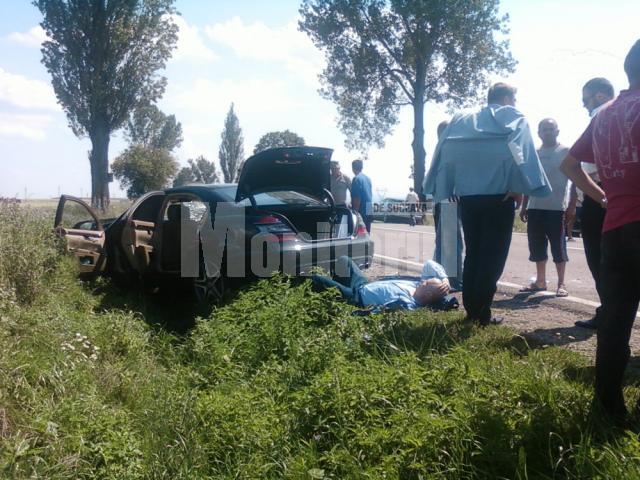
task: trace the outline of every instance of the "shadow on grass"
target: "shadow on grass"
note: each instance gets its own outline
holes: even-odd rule
[[[463,342],[472,335],[475,327],[472,322],[463,320],[461,315],[457,313],[437,314],[423,319],[413,315],[409,320],[402,320],[394,324],[382,337],[384,341],[389,343],[392,350],[396,347],[409,351],[414,351],[420,358],[435,352],[444,353],[455,345]],[[380,345],[384,350],[384,345]]]

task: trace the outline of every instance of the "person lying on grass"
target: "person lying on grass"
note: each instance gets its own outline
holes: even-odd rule
[[[430,260],[425,263],[420,280],[414,279],[395,278],[376,281],[369,281],[355,263],[348,256],[340,256],[336,262],[334,279],[321,275],[312,275],[312,284],[318,289],[337,288],[347,302],[357,306],[369,309],[373,312],[401,309],[412,310],[422,307],[428,307],[434,310],[449,310],[458,307],[457,299],[449,294],[450,287],[446,272],[440,264]]]

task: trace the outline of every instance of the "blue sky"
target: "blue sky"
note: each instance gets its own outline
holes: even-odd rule
[[[288,128],[303,136],[308,144],[335,148],[334,158],[340,161],[344,172],[350,172],[350,161],[360,155],[344,149],[344,137],[336,126],[334,105],[319,97],[317,75],[323,69],[323,57],[296,27],[299,3],[291,1],[177,1],[181,41],[167,67],[168,89],[158,106],[168,114],[174,114],[183,125],[185,141],[176,154],[181,164],[199,154],[216,161],[224,116],[233,101],[243,130],[247,157],[263,133]],[[621,64],[628,49],[639,36],[640,1],[634,0],[588,1],[504,0],[501,9],[510,15],[512,53],[519,63],[516,73],[506,79],[518,87],[518,106],[534,125],[544,117],[555,117],[561,129],[560,141],[570,145],[589,121],[581,103],[580,87],[592,76],[609,77],[617,91],[627,86]],[[59,192],[86,196],[90,189],[89,163],[87,157],[90,141],[74,137],[52,92],[49,75],[41,64],[39,48],[43,33],[37,28],[40,18],[38,10],[27,1],[0,0],[0,87],[0,196],[14,196],[36,198],[55,197]],[[405,195],[410,183],[412,126],[410,109],[405,110],[383,149],[370,149],[365,166],[378,194]],[[449,116],[444,106],[428,104],[426,110],[426,148],[429,153],[434,145],[436,124]],[[110,149],[111,161],[126,147],[118,132],[113,137]],[[112,187],[112,196],[123,196],[116,182]]]

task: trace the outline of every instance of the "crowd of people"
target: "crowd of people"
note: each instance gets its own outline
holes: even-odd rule
[[[622,390],[624,372],[630,357],[629,339],[640,301],[640,39],[626,55],[623,66],[630,85],[615,97],[612,83],[601,77],[587,81],[582,90],[583,105],[592,117],[588,127],[571,148],[558,143],[559,126],[552,117],[539,122],[537,132],[543,144],[536,150],[531,129],[524,115],[515,108],[517,89],[505,83],[496,83],[488,91],[486,106],[476,113],[456,115],[438,127],[438,143],[421,193],[434,195],[437,238],[434,260],[426,263],[425,270],[438,272],[411,283],[366,282],[359,271],[342,258],[344,270],[337,281],[315,278],[317,285],[337,287],[349,301],[360,306],[397,304],[409,309],[422,306],[441,309],[451,289],[450,279],[461,280],[463,304],[468,318],[482,326],[501,323],[502,319],[492,316],[491,304],[508,255],[516,211],[527,226],[529,260],[536,265],[536,277],[520,291],[533,292],[547,289],[546,270],[549,246],[558,277],[555,294],[566,297],[565,270],[568,259],[566,240],[572,238],[570,227],[579,213],[585,254],[601,303],[590,320],[575,322],[580,327],[597,329],[595,403],[615,419],[624,419],[627,413]],[[370,231],[371,219],[367,204],[371,199],[371,182],[362,172],[362,161],[353,161],[354,180],[351,184],[352,204],[361,213]],[[465,252],[462,272],[445,273],[440,264],[445,249],[458,260],[462,252],[462,232]],[[348,185],[335,162],[332,166],[332,183]],[[453,247],[443,238],[456,239]],[[439,233],[446,229],[451,231],[445,236]]]

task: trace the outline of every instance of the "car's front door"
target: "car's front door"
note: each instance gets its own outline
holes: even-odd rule
[[[60,199],[56,212],[54,223],[54,232],[66,241],[66,249],[78,259],[80,273],[85,275],[99,273],[104,267],[104,254],[105,234],[101,223],[94,211],[82,200],[68,195],[62,195]]]

